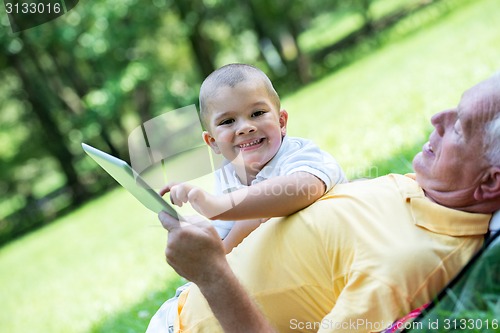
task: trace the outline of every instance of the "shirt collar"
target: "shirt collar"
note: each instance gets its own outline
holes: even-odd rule
[[[490,222],[490,231],[494,233],[500,231],[500,211],[498,211],[493,214],[493,215]]]
[[[405,201],[410,204],[412,214],[415,224],[420,227],[427,229],[435,233],[453,236],[463,236],[484,235],[488,230],[488,224],[492,214],[469,213],[446,207],[433,202],[426,197],[422,189],[415,180],[415,174],[409,174],[404,176],[398,175],[392,175],[396,182]]]
[[[287,136],[286,135],[282,137],[282,141],[280,146],[277,152],[269,162],[257,173],[256,177],[252,182],[252,184],[255,184],[271,177],[275,171],[275,170],[280,159],[280,156],[286,151],[289,144],[289,141]]]

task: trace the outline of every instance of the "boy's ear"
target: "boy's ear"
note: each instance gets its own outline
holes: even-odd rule
[[[280,111],[279,115],[279,119],[281,131],[281,135],[284,136],[286,135],[286,128],[288,119],[288,115],[287,111],[283,109],[283,110]]]
[[[212,149],[216,154],[220,154],[221,153],[219,148],[214,138],[212,137],[208,131],[204,131],[202,134],[202,137],[205,143],[212,148]]]
[[[476,190],[474,194],[475,198],[480,201],[483,200],[487,200],[500,199],[500,167],[496,166],[492,166],[487,172],[483,178],[481,183]]]

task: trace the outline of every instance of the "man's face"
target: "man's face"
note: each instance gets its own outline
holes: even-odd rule
[[[217,153],[221,153],[228,161],[234,161],[240,153],[247,173],[256,174],[268,162],[272,159],[279,149],[283,136],[286,132],[287,115],[285,111],[280,111],[272,101],[264,85],[258,80],[246,80],[233,87],[226,86],[219,88],[207,103],[210,111],[207,120],[209,131],[204,133],[204,139]]]
[[[417,181],[431,199],[449,207],[466,207],[473,198],[475,190],[483,179],[489,166],[485,156],[485,148],[483,142],[485,124],[495,116],[494,106],[498,101],[498,87],[494,87],[497,82],[490,79],[479,84],[464,93],[458,107],[438,113],[432,117],[431,122],[435,129],[431,134],[429,140],[423,147],[422,151],[418,153],[413,162],[413,166],[417,177]],[[444,197],[448,202],[442,202]]]

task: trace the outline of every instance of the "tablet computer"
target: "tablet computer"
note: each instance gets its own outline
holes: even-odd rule
[[[160,211],[164,211],[178,220],[180,217],[176,210],[168,203],[140,177],[138,173],[134,171],[130,165],[124,161],[89,145],[82,143],[82,146],[85,152],[121,185],[126,189],[145,206],[152,211],[158,214]]]

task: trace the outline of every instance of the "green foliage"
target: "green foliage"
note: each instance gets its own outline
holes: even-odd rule
[[[109,183],[93,175],[93,166],[82,160],[81,142],[85,141],[127,159],[127,136],[133,128],[161,113],[195,103],[200,81],[216,67],[229,62],[243,62],[255,64],[267,71],[280,91],[285,93],[324,74],[323,69],[334,67],[336,54],[311,65],[311,56],[334,43],[344,35],[362,28],[367,16],[377,20],[404,6],[402,1],[382,0],[293,2],[252,0],[237,2],[233,0],[156,0],[144,3],[137,0],[98,0],[89,4],[81,2],[68,13],[51,22],[14,34],[5,29],[0,31],[0,47],[4,51],[0,57],[0,98],[0,140],[0,192],[6,198],[0,208],[0,220],[30,202],[43,201],[46,195],[65,187],[70,205],[81,203],[89,196],[105,189]],[[55,216],[42,213],[33,225],[46,223]],[[18,223],[12,219],[1,223],[10,225],[6,228],[13,231]],[[1,23],[7,28],[9,20],[2,11]],[[343,56],[355,59],[357,50]]]

